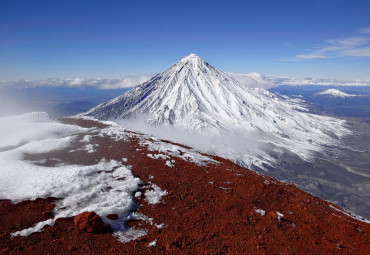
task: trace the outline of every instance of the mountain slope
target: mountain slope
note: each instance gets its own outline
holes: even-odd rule
[[[300,190],[296,187],[250,171],[222,158],[202,154],[178,144],[173,144],[148,135],[137,133],[109,123],[84,119],[62,119],[71,131],[60,136],[54,141],[70,141],[62,148],[47,138],[37,141],[30,141],[27,146],[37,143],[49,148],[41,152],[33,150],[12,159],[27,162],[28,168],[51,172],[41,184],[32,182],[26,188],[43,189],[44,196],[35,200],[24,197],[16,204],[0,195],[0,254],[42,254],[46,251],[53,254],[205,254],[367,254],[370,245],[369,236],[370,224],[352,218],[338,207]],[[83,184],[76,188],[77,182],[64,183],[62,188],[66,191],[53,198],[48,197],[54,194],[47,191],[64,180],[58,177],[66,172],[66,168],[78,168],[92,166],[100,161],[121,163],[119,167],[109,164],[88,168],[86,172],[75,171]],[[86,215],[85,211],[93,211],[112,227],[112,231],[90,231],[80,225],[76,219]],[[69,208],[69,213],[64,217],[56,219],[53,225],[45,228],[39,233],[32,233],[28,236],[13,234],[41,222],[50,220]],[[159,193],[157,189],[165,191],[155,203],[148,198]],[[18,183],[12,178],[9,188],[16,189]],[[131,209],[127,214],[119,213],[128,205]],[[36,178],[31,173],[24,175],[26,180]],[[96,221],[87,219],[84,223],[88,226]],[[25,146],[20,146],[12,152],[25,150]],[[91,186],[84,182],[95,179]],[[93,151],[84,149],[89,145],[93,147]],[[121,199],[126,192],[129,199]],[[33,114],[22,118],[38,117]],[[128,178],[129,172],[136,178]],[[5,192],[7,197],[12,192]],[[70,208],[74,200],[75,206]],[[112,204],[112,199],[118,203]]]

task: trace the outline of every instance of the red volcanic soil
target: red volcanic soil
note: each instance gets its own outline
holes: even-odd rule
[[[295,187],[255,173],[222,158],[212,157],[220,163],[200,166],[176,157],[174,167],[168,167],[165,160],[148,158],[147,153],[157,153],[139,145],[138,138],[133,137],[128,141],[115,141],[107,137],[93,137],[93,143],[99,144],[95,153],[78,152],[74,153],[54,152],[48,156],[61,158],[67,162],[76,163],[93,164],[97,158],[102,158],[120,160],[124,157],[128,159],[125,165],[132,165],[132,172],[145,183],[153,182],[168,193],[159,204],[150,205],[142,198],[137,198],[138,207],[137,211],[151,218],[158,224],[164,224],[162,229],[143,221],[127,222],[128,226],[135,226],[142,229],[148,229],[148,234],[136,240],[122,244],[108,231],[86,231],[86,227],[82,227],[84,219],[94,218],[94,222],[100,222],[94,214],[88,213],[78,217],[57,220],[55,226],[47,227],[40,233],[34,233],[27,237],[10,237],[10,233],[27,228],[42,220],[51,218],[55,199],[40,199],[13,204],[7,200],[0,201],[0,254],[195,254],[370,254],[370,225],[351,218],[332,208],[336,206],[311,195]],[[64,123],[71,123],[87,127],[105,128],[101,123],[86,120],[64,119]],[[263,209],[267,214],[257,213],[255,209]],[[152,241],[156,241],[156,245],[148,247]]]

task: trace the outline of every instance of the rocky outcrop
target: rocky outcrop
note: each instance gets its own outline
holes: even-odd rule
[[[79,229],[89,233],[101,233],[105,232],[110,229],[109,225],[105,224],[99,215],[98,215],[94,212],[84,212],[74,217],[74,223]]]

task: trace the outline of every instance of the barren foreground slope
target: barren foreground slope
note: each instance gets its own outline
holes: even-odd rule
[[[103,158],[124,161],[141,181],[141,191],[135,193],[136,215],[146,215],[141,219],[129,220],[125,222],[128,231],[133,228],[144,230],[146,234],[124,244],[111,234],[109,226],[99,226],[99,220],[93,220],[94,224],[85,219],[77,223],[76,217],[58,219],[54,226],[47,226],[42,232],[29,235],[11,237],[11,233],[30,227],[39,222],[53,217],[53,209],[60,198],[51,198],[26,201],[15,204],[8,200],[0,200],[0,254],[7,254],[151,254],[199,253],[212,254],[368,254],[370,249],[369,224],[354,219],[341,212],[338,207],[300,190],[293,185],[282,183],[240,167],[225,159],[203,155],[212,159],[202,163],[184,153],[188,148],[167,143],[172,150],[167,151],[149,144],[155,143],[157,139],[126,131],[128,136],[124,139],[95,135],[108,124],[84,119],[64,119],[64,123],[73,124],[91,128],[89,132],[91,144],[99,144],[89,152],[82,150],[71,151],[75,148],[80,148],[83,138],[87,134],[80,134],[71,147],[46,154],[32,154],[26,159],[35,161],[48,158],[42,163],[51,167],[57,163],[50,159],[59,158],[71,164],[92,165]],[[159,187],[162,194],[160,201],[150,201],[149,190],[156,192],[155,186]],[[117,215],[109,215],[113,220]],[[178,151],[175,155],[174,148]]]

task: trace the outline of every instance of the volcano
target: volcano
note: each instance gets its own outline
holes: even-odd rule
[[[295,153],[305,159],[309,158],[308,151],[320,151],[322,145],[333,144],[337,138],[349,133],[343,120],[322,116],[307,113],[307,109],[299,102],[294,100],[285,98],[261,88],[248,86],[228,73],[218,70],[195,54],[190,54],[165,71],[120,96],[98,106],[83,114],[100,120],[117,119],[127,119],[144,118],[146,122],[154,126],[167,125],[184,128],[199,132],[211,131],[220,134],[233,130],[241,130],[251,137],[257,137],[262,141],[277,148],[290,148],[295,147]]]

